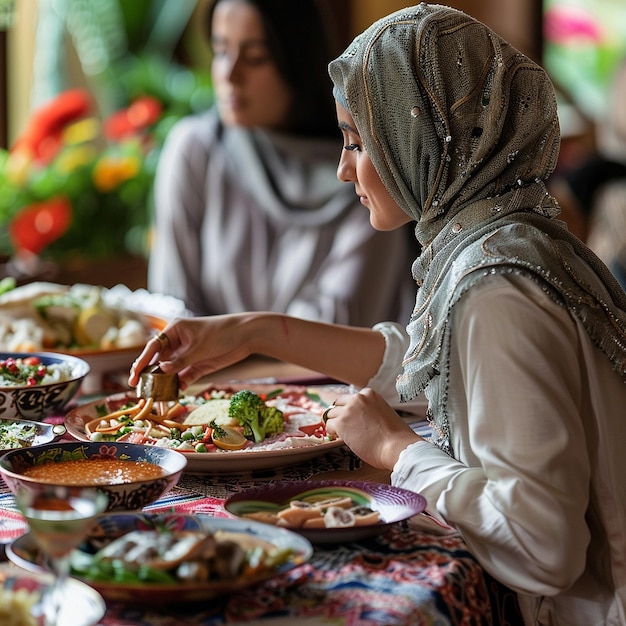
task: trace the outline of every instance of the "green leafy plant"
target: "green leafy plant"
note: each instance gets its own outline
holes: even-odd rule
[[[64,92],[33,113],[28,125],[10,151],[0,150],[0,223],[3,227],[0,249],[4,254],[32,254],[60,258],[74,254],[96,257],[105,257],[121,252],[141,255],[147,250],[151,216],[151,194],[160,146],[172,123],[182,115],[165,112],[162,103],[152,96],[138,96],[129,106],[119,110],[101,122],[94,116],[91,96],[85,90],[73,89]]]
[[[157,0],[141,0],[132,3],[110,0],[95,4],[81,0],[61,0],[65,10],[44,12],[38,17],[54,31],[64,30],[72,40],[89,85],[86,89],[69,87],[33,111],[25,127],[9,150],[0,150],[0,255],[25,258],[29,255],[61,261],[74,257],[100,259],[120,254],[145,255],[149,249],[153,182],[160,149],[171,126],[181,117],[208,107],[213,99],[209,72],[175,60],[178,50],[188,46],[186,28],[196,6],[196,0],[184,0],[174,3]],[[96,71],[90,62],[92,50],[100,50],[108,62]],[[42,68],[53,72],[58,59]],[[41,57],[45,64],[48,56],[61,53],[50,51]],[[47,76],[51,73],[40,68],[39,76]],[[49,81],[56,86],[59,76]]]

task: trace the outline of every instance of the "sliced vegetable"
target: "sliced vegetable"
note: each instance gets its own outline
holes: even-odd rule
[[[227,450],[235,450],[242,449],[248,442],[245,436],[237,429],[229,427],[213,427],[212,434],[212,442],[218,447]]]

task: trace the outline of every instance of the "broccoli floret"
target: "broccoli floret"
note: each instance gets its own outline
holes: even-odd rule
[[[257,444],[263,441],[267,435],[282,433],[284,422],[283,413],[274,407],[268,407],[256,393],[248,390],[242,390],[235,393],[231,398],[229,406],[229,417],[236,419],[243,428],[243,432],[246,437],[252,437]]]
[[[248,437],[251,433],[256,443],[262,442],[265,437],[265,432],[261,429],[260,420],[261,410],[265,405],[258,395],[248,390],[242,390],[235,393],[231,398],[228,411],[229,417],[236,419],[244,429],[244,435]]]
[[[261,411],[261,425],[265,432],[265,436],[278,435],[284,430],[284,417],[282,412],[277,407],[264,405],[263,409]]]

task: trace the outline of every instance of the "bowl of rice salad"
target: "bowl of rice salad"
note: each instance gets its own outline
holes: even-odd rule
[[[49,416],[63,413],[66,407],[79,390],[82,382],[90,371],[90,365],[84,360],[74,356],[57,353],[45,353],[0,352],[0,419],[15,418],[40,421]]]

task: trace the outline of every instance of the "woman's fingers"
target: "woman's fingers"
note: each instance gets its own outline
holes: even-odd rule
[[[197,319],[178,319],[171,323],[147,342],[144,348],[131,367],[128,382],[131,387],[138,385],[141,372],[148,366],[158,361],[159,365],[164,372],[170,374],[178,373],[182,390],[199,378],[232,363],[225,356],[215,352],[216,343],[212,338],[219,326],[208,319],[195,318]]]
[[[161,362],[175,350],[175,346],[179,343],[175,324],[166,326],[165,328],[147,342],[142,351],[130,367],[129,384],[132,388],[138,384],[141,372],[149,365],[155,362],[158,355]]]
[[[153,337],[144,347],[142,351],[131,365],[128,383],[131,387],[135,387],[138,383],[141,372],[152,362],[154,357],[159,351],[159,342]]]
[[[401,450],[419,438],[382,397],[371,389],[365,388],[356,393],[340,395],[326,412],[326,430],[329,435],[341,438],[351,450],[365,462],[375,467],[392,470]]]

